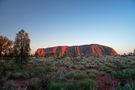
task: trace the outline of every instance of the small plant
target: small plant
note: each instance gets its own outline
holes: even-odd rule
[[[63,72],[59,72],[56,74],[56,78],[60,79],[64,79],[65,75],[65,73]]]
[[[49,90],[97,90],[97,86],[95,82],[96,81],[90,80],[81,80],[83,81],[73,82],[68,83],[70,82],[52,82],[49,87]]]
[[[98,73],[93,72],[89,72],[88,75],[89,78],[96,78],[98,74]]]
[[[41,80],[38,78],[33,78],[32,81],[32,86],[36,89],[34,90],[39,90],[41,86]]]
[[[88,77],[88,75],[84,73],[77,72],[73,74],[75,75],[72,77],[76,80],[81,80],[89,78]]]
[[[36,67],[31,69],[31,72],[39,74],[37,73],[45,73],[53,71],[53,69],[51,67],[47,66],[45,67]]]
[[[97,86],[95,81],[91,80],[84,80],[80,82],[79,85],[81,89],[82,90],[97,90]]]
[[[88,75],[86,73],[76,72],[70,72],[68,73],[64,76],[70,79],[79,80],[88,79]]]
[[[65,84],[61,83],[52,82],[49,87],[49,90],[64,90],[64,85]]]
[[[75,72],[69,72],[65,74],[65,77],[68,79],[73,79],[74,73]]]
[[[135,90],[134,87],[133,87],[128,83],[123,86],[118,85],[117,90]]]
[[[46,66],[51,66],[51,64],[52,66],[51,61],[46,60],[45,63]]]

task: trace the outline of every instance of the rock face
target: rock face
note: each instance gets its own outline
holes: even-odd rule
[[[49,56],[54,55],[58,57],[63,56],[79,56],[83,55],[90,56],[97,56],[112,55],[118,55],[118,53],[113,49],[109,47],[97,44],[92,44],[88,45],[74,46],[59,46],[47,48],[38,48],[35,54],[35,55],[40,56]]]

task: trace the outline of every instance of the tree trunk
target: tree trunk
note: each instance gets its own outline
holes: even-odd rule
[[[2,51],[0,51],[0,57],[2,57]]]

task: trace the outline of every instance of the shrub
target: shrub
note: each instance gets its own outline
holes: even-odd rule
[[[37,73],[45,73],[53,71],[53,69],[51,67],[47,66],[45,67],[36,67],[31,69],[31,72],[39,74]]]
[[[58,83],[54,82],[50,84],[49,89],[50,90],[62,90],[63,89],[64,90],[64,84],[62,83]]]
[[[45,89],[46,90],[48,90],[50,83],[52,80],[52,78],[46,77],[42,77],[41,80],[41,87]]]
[[[131,84],[126,84],[123,88],[123,90],[133,90],[130,85]]]
[[[113,68],[111,68],[107,66],[103,66],[102,68],[104,68],[102,69],[108,73],[110,73],[114,71]]]
[[[47,60],[45,62],[46,67],[47,66],[51,66],[52,65],[51,61]]]
[[[96,81],[90,80],[83,80],[83,81],[68,83],[70,82],[52,82],[49,87],[49,90],[97,90],[97,86],[95,82]]]
[[[41,80],[38,78],[33,78],[32,81],[32,86],[36,89],[34,90],[39,90],[41,86]]]
[[[73,74],[75,75],[72,77],[76,80],[78,80],[87,79],[88,77],[88,75],[84,73],[77,72]]]
[[[77,80],[81,80],[89,78],[87,74],[86,73],[76,72],[70,72],[66,74],[65,77],[71,79]]]
[[[135,73],[135,69],[125,69],[123,70],[116,72],[118,73],[113,73],[115,77],[125,79],[129,79],[130,78],[134,79]]]
[[[123,85],[119,84],[117,88],[117,90],[135,90],[135,82],[127,82],[127,83]]]
[[[65,73],[63,72],[59,72],[56,74],[56,78],[61,79],[63,79],[65,77]]]
[[[93,72],[89,72],[88,75],[89,78],[96,78],[98,74]]]
[[[97,90],[97,86],[95,81],[91,80],[83,80],[85,81],[81,81],[79,85],[81,89],[82,90]]]

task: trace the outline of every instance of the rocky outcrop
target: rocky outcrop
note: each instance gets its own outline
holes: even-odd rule
[[[40,56],[49,56],[53,55],[58,57],[61,56],[79,56],[83,55],[90,56],[97,56],[112,55],[118,55],[118,54],[115,50],[110,47],[97,44],[92,44],[88,45],[74,46],[59,46],[47,48],[38,48],[35,54],[35,55]]]

